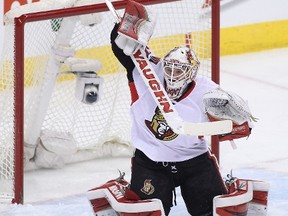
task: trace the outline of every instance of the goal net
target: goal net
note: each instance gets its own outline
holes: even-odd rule
[[[100,157],[131,156],[133,151],[130,141],[130,118],[129,114],[130,94],[124,69],[114,57],[110,47],[110,33],[114,24],[114,19],[103,0],[64,0],[60,1],[52,0],[46,0],[21,6],[10,11],[5,16],[5,33],[3,50],[1,56],[0,87],[0,201],[21,203],[23,199],[23,170],[45,167],[60,167],[65,164]],[[211,7],[203,7],[205,0],[163,0],[137,0],[158,14],[158,18],[154,34],[150,41],[149,46],[157,57],[161,57],[174,47],[185,44],[194,50],[201,62],[199,74],[206,76],[213,77],[211,63],[212,29],[211,25],[212,19]],[[113,4],[121,16],[124,12],[126,1],[114,1]],[[52,153],[42,157],[42,151]]]

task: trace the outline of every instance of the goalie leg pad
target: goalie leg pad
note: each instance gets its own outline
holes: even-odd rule
[[[225,215],[229,216],[236,215],[247,215],[248,207],[248,203],[252,200],[253,196],[253,185],[251,181],[245,180],[241,180],[237,179],[235,187],[235,191],[225,195],[216,196],[213,200],[213,215],[216,216],[220,216]]]
[[[268,202],[267,201],[268,197],[269,185],[267,182],[247,179],[238,179],[234,178],[225,182],[229,188],[229,194],[225,195],[216,196],[213,201],[213,216],[224,216],[222,215],[228,216],[232,215],[263,216],[267,216],[267,206]]]
[[[253,198],[250,202],[248,208],[248,216],[256,216],[254,215],[261,216],[265,216],[267,215],[268,197],[269,187],[269,183],[262,181],[254,181],[256,180],[252,181],[253,185]]]
[[[136,214],[140,216],[165,216],[161,200],[156,199],[138,200],[136,196],[132,196],[134,200],[126,198],[132,195],[125,196],[125,189],[129,184],[124,180],[115,179],[117,180],[112,180],[99,187],[93,189],[87,192],[87,197],[90,202],[94,212],[98,215],[108,216],[113,215],[130,216]]]

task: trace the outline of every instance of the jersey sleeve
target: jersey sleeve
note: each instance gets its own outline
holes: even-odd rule
[[[118,60],[125,68],[127,72],[127,77],[129,81],[129,82],[133,82],[133,78],[132,73],[135,66],[130,56],[125,55],[122,49],[121,49],[116,45],[115,40],[116,39],[118,35],[117,30],[119,26],[119,24],[115,24],[115,25],[112,31],[111,32],[110,38],[112,50],[115,56]]]

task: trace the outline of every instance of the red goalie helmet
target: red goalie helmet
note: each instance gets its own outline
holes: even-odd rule
[[[190,49],[186,47],[177,47],[172,50],[165,56],[163,60],[164,72],[164,77],[166,84],[166,90],[168,95],[172,100],[176,100],[182,95],[189,83],[191,83],[195,78],[197,74],[200,63],[197,58],[194,52]]]

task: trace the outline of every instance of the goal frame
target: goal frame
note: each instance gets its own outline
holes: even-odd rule
[[[55,19],[60,17],[59,15],[61,11],[61,17],[66,17],[70,16],[87,14],[91,13],[107,11],[108,9],[105,3],[98,3],[93,5],[73,7],[72,8],[60,9],[42,12],[28,13],[14,19],[15,31],[15,36],[14,45],[15,49],[14,60],[17,59],[14,63],[15,68],[14,75],[15,86],[14,87],[14,138],[15,136],[14,143],[14,159],[15,163],[14,170],[15,175],[14,184],[14,198],[11,203],[23,204],[24,202],[23,196],[24,186],[24,166],[23,162],[24,142],[24,29],[26,23],[48,19]],[[212,0],[212,24],[211,39],[212,37],[211,45],[212,49],[211,51],[212,55],[211,62],[211,77],[213,81],[219,84],[220,82],[220,48],[219,44],[220,38],[220,0]],[[219,160],[219,144],[217,136],[212,136],[212,151]],[[152,4],[163,3],[163,0],[138,0],[136,1],[142,4]],[[120,0],[122,1],[113,2],[115,9],[121,9],[125,8],[126,2],[125,0]],[[165,0],[165,2],[178,1],[176,0]]]

